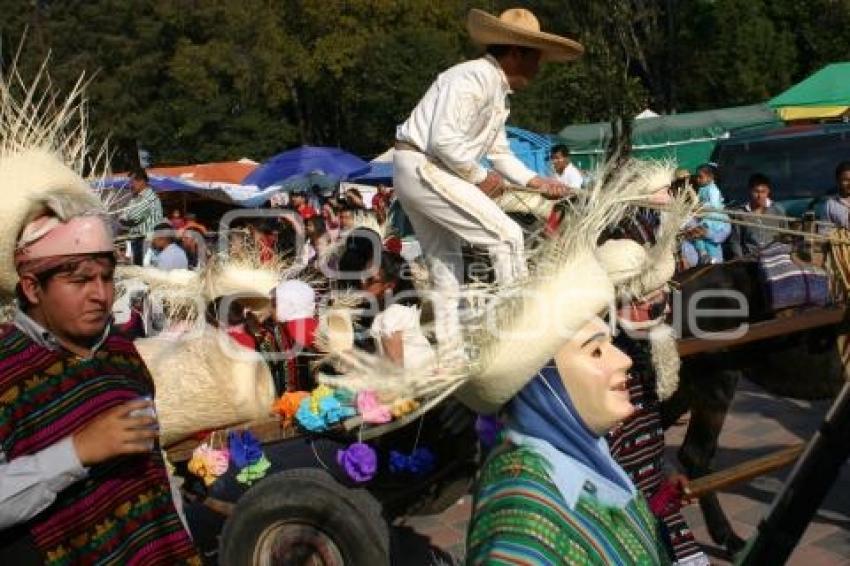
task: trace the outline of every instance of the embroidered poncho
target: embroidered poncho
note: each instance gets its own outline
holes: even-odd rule
[[[669,563],[663,548],[659,545],[655,520],[642,497],[638,495],[623,508],[610,507],[600,502],[591,491],[585,491],[572,507],[568,505],[546,470],[548,463],[533,449],[509,445],[502,447],[489,458],[482,471],[474,500],[473,515],[467,538],[467,564],[512,564],[595,565],[619,564],[652,565]]]
[[[199,564],[199,560],[174,506],[164,463],[157,445],[150,453],[115,458],[91,467],[87,477],[60,492],[55,502],[28,522],[27,527],[46,565],[88,564],[156,565]],[[111,335],[90,359],[84,359],[62,350],[52,350],[36,343],[14,325],[5,325],[0,327],[0,444],[8,459],[33,454],[58,442],[81,428],[110,408],[153,393],[153,383],[144,364],[130,341]]]

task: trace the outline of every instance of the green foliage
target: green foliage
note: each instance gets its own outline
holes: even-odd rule
[[[627,130],[630,118],[648,105],[659,111],[682,111],[761,102],[828,63],[850,56],[850,0],[570,0],[307,0],[0,0],[0,66],[7,69],[27,29],[18,68],[26,75],[35,71],[49,51],[56,86],[66,88],[84,71],[89,79],[93,137],[110,137],[118,151],[116,167],[127,167],[140,147],[150,150],[158,164],[249,158],[261,159],[298,144],[337,145],[364,156],[376,155],[391,144],[396,124],[402,122],[436,75],[453,64],[478,53],[465,36],[464,19],[470,5],[495,13],[515,5],[530,7],[541,20],[543,29],[581,40],[587,55],[574,65],[545,65],[535,83],[512,98],[512,123],[540,132],[554,132],[571,123],[608,120]]]

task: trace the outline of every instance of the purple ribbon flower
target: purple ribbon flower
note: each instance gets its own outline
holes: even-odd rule
[[[345,470],[348,476],[355,482],[360,483],[366,482],[372,479],[376,473],[377,469],[377,454],[371,447],[364,443],[358,442],[351,445],[346,449],[337,451],[337,461]]]

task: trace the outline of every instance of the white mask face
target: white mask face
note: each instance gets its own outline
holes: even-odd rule
[[[634,407],[629,400],[629,394],[626,382],[627,371],[632,365],[631,359],[612,344],[610,329],[601,319],[595,318],[587,323],[564,344],[555,355],[555,362],[570,397],[580,417],[595,434],[602,435],[633,413]]]

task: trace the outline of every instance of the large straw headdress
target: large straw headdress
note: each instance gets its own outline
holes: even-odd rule
[[[77,216],[104,213],[104,207],[82,177],[83,169],[94,164],[89,159],[86,135],[86,119],[81,83],[77,84],[68,96],[63,99],[52,93],[52,87],[44,66],[29,86],[15,73],[14,65],[10,75],[0,77],[0,187],[4,200],[0,208],[0,295],[11,296],[19,279],[14,262],[16,244],[25,225],[39,216],[49,214],[64,222]]]
[[[690,195],[683,195],[668,205],[662,221],[661,236],[654,246],[645,246],[630,240],[610,240],[599,246],[599,240],[605,230],[621,221],[659,189],[668,185],[672,169],[665,165],[626,160],[614,170],[600,171],[597,182],[568,203],[566,215],[555,237],[541,242],[529,259],[533,270],[527,279],[509,287],[494,287],[490,292],[490,305],[464,320],[464,335],[458,340],[466,350],[468,361],[460,366],[441,367],[429,374],[401,370],[371,355],[355,351],[345,353],[341,356],[348,367],[343,376],[325,376],[325,383],[358,391],[372,389],[385,397],[441,398],[454,391],[461,401],[480,413],[495,413],[519,391],[573,334],[589,321],[615,307],[620,293],[640,296],[665,283],[671,274],[668,267],[678,227],[695,205]]]
[[[575,60],[582,56],[584,49],[580,43],[570,39],[541,31],[539,21],[531,11],[521,8],[513,8],[504,11],[497,17],[478,9],[471,9],[467,18],[467,29],[473,41],[481,46],[496,45],[512,45],[532,48],[540,50],[544,61],[563,62]]]

